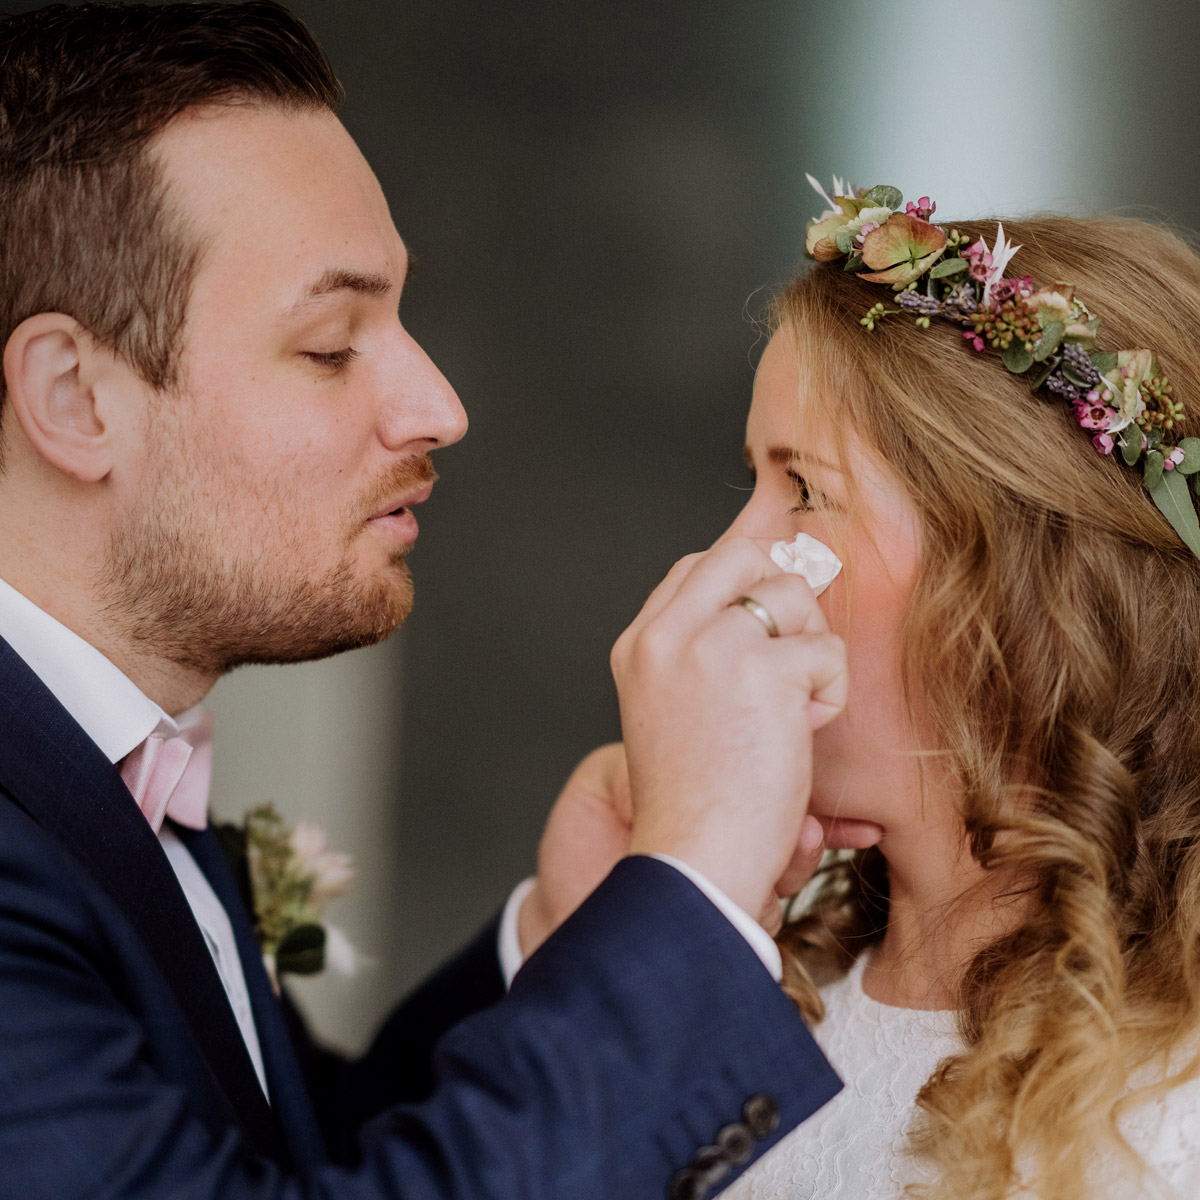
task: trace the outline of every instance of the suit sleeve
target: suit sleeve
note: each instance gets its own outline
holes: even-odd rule
[[[729,1181],[749,1161],[832,1096],[839,1086],[801,1021],[745,942],[692,884],[666,865],[647,859],[626,859],[569,922],[531,958],[507,996],[453,1024],[433,1055],[433,1089],[421,1102],[389,1106],[364,1127],[357,1166],[324,1166],[305,1178],[291,1177],[249,1149],[239,1132],[173,1079],[126,1000],[124,982],[112,973],[101,915],[81,880],[63,879],[63,859],[31,839],[0,838],[0,1196],[34,1200],[537,1200],[660,1200],[670,1188],[692,1200]],[[714,1139],[729,1150],[727,1163],[713,1159]]]
[[[359,1132],[369,1120],[395,1105],[425,1101],[435,1089],[433,1053],[444,1034],[464,1019],[502,1000],[506,990],[496,950],[499,917],[487,924],[472,942],[421,984],[391,1013],[361,1058],[348,1059],[319,1045],[284,992],[284,1014],[333,1160],[348,1163],[359,1161]]]

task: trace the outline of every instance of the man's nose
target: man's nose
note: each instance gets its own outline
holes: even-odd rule
[[[394,369],[399,373],[394,386],[390,388],[380,419],[381,438],[389,449],[402,449],[418,441],[428,443],[427,448],[453,444],[465,435],[468,425],[467,415],[453,387],[421,347],[407,335],[405,351]]]

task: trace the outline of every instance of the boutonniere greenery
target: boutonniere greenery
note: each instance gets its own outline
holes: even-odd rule
[[[339,929],[322,922],[324,904],[348,891],[355,875],[350,856],[330,850],[322,827],[304,820],[289,828],[272,803],[253,808],[241,824],[221,824],[214,827],[254,922],[267,970],[277,991],[282,974],[315,975],[329,965],[342,974],[354,974],[358,955]]]

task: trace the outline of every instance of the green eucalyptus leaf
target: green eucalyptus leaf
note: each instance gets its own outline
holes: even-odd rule
[[[1063,338],[1065,330],[1065,323],[1052,320],[1044,329],[1041,337],[1035,344],[1032,352],[1033,362],[1042,362],[1056,352]]]
[[[851,253],[844,263],[843,270],[852,272],[860,270],[863,265],[863,260],[861,254],[857,253]]]
[[[844,254],[849,254],[854,250],[856,233],[848,228],[844,227],[837,230],[835,237],[835,242],[839,251]]]
[[[326,935],[323,927],[313,924],[305,924],[292,929],[280,942],[275,954],[276,970],[278,974],[290,973],[300,975],[309,975],[318,973],[324,968]]]
[[[929,274],[930,279],[942,278],[959,274],[967,270],[968,264],[961,256],[943,259],[934,265]]]
[[[1042,387],[1043,385],[1059,364],[1059,359],[1052,357],[1039,365],[1038,369],[1029,377],[1030,390],[1035,391]],[[1058,399],[1050,395],[1048,399]]]
[[[1132,466],[1136,463],[1142,452],[1141,430],[1135,425],[1129,425],[1117,435],[1122,458],[1126,465]]]
[[[1190,475],[1200,471],[1200,438],[1190,437],[1181,440],[1179,446],[1184,452],[1184,459],[1175,469],[1185,475]]]
[[[1160,451],[1154,450],[1146,452],[1144,467],[1144,482],[1147,489],[1153,491],[1164,475],[1164,457]]]
[[[1002,360],[1006,368],[1014,374],[1022,374],[1033,365],[1034,359],[1023,343],[1014,341],[1002,354]]]
[[[1159,482],[1150,492],[1151,498],[1195,556],[1200,557],[1200,524],[1185,478],[1176,471],[1165,472]]]
[[[1163,437],[1161,429],[1157,426],[1151,426],[1148,432],[1144,432],[1147,449],[1158,449],[1162,445]]]
[[[1093,365],[1101,374],[1105,374],[1115,368],[1118,362],[1118,357],[1116,352],[1108,351],[1106,352],[1096,352],[1089,355],[1091,361]]]
[[[871,206],[883,206],[895,211],[899,209],[903,202],[903,196],[899,189],[888,185],[875,185],[860,198]]]
[[[1200,495],[1200,474],[1192,475],[1192,484],[1191,484],[1193,491]]]

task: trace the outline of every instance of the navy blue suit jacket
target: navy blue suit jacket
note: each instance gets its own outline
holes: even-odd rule
[[[362,1060],[350,1064],[317,1049],[269,987],[248,917],[211,833],[183,834],[233,921],[265,1060],[272,1103],[264,1098],[208,951],[161,846],[108,761],[12,649],[0,640],[0,1199],[19,1200],[599,1200],[702,1196],[732,1179],[743,1166],[831,1097],[840,1086],[796,1013],[736,931],[680,873],[650,858],[628,858],[524,967],[506,997],[496,960],[494,926],[398,1008]],[[710,1146],[721,1130],[724,1159]]]

